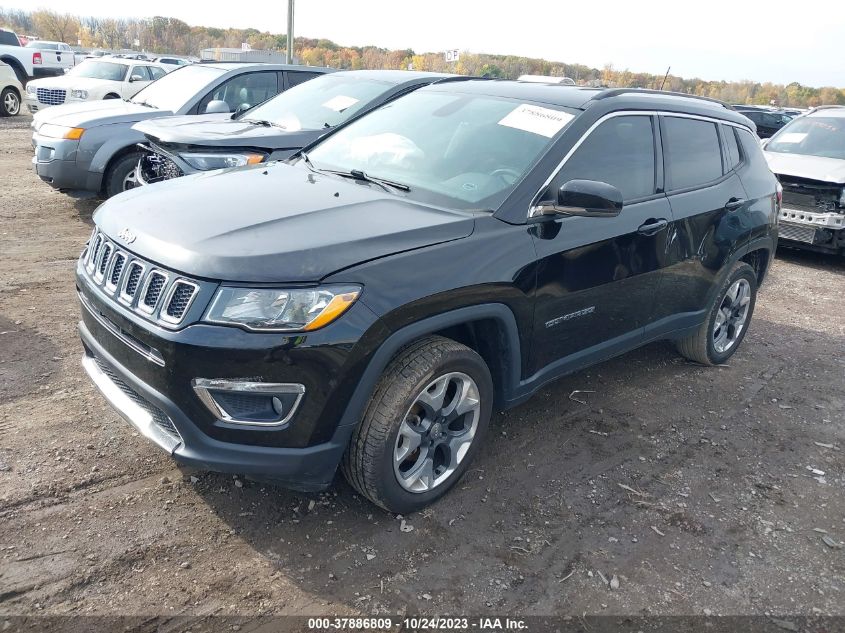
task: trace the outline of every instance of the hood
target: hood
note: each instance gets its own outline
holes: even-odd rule
[[[278,163],[188,176],[125,192],[102,204],[94,216],[98,226],[116,242],[144,258],[193,277],[246,282],[314,282],[344,268],[389,255],[466,237],[473,231],[474,220],[471,214],[426,206],[386,193],[377,186],[314,173],[300,166]],[[117,236],[126,229],[136,238],[129,245]]]
[[[776,174],[803,178],[839,184],[845,184],[845,160],[815,156],[764,151],[770,169]]]
[[[65,104],[44,109],[37,112],[33,118],[33,125],[36,130],[44,123],[63,125],[70,127],[83,127],[88,128],[96,126],[117,123],[137,122],[146,119],[170,115],[170,111],[149,107],[117,99],[84,102]]]
[[[269,150],[299,148],[309,144],[321,136],[326,131],[320,130],[313,130],[289,132],[277,127],[264,126],[231,119],[229,114],[198,117],[190,116],[167,117],[141,123],[133,127],[155,143],[165,145],[185,145],[219,147],[252,147],[265,148]]]

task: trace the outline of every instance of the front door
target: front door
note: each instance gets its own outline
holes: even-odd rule
[[[535,301],[535,336],[531,365],[533,374],[554,363],[578,365],[612,355],[637,344],[650,317],[659,287],[660,273],[665,264],[666,238],[671,220],[670,206],[662,191],[662,163],[656,150],[655,133],[656,117],[644,114],[612,115],[593,128],[552,180],[549,190],[555,192],[567,181],[577,179],[602,181],[616,186],[623,194],[624,206],[620,215],[614,218],[568,216],[542,219],[534,227],[534,240],[538,258],[538,271]]]

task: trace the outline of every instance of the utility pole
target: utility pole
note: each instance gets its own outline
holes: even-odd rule
[[[293,53],[294,49],[293,45],[294,41],[294,0],[288,0],[287,34],[287,63],[290,64],[294,63],[293,58]]]

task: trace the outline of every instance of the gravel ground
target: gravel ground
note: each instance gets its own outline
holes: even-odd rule
[[[90,230],[95,201],[78,201],[53,191],[32,173],[28,117],[0,120],[0,530],[0,614],[114,614],[151,615],[382,613],[645,614],[845,614],[845,394],[845,260],[781,250],[761,295],[746,341],[727,367],[705,368],[683,361],[668,344],[655,344],[556,382],[519,408],[494,416],[492,432],[474,467],[452,493],[427,511],[400,520],[363,501],[341,479],[325,494],[306,496],[224,475],[182,470],[111,411],[82,374],[76,328],[78,310],[71,271]]]

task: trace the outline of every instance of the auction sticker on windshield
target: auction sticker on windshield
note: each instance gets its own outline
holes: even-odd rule
[[[801,143],[807,137],[807,133],[785,133],[776,139],[778,143]]]
[[[342,95],[338,95],[322,104],[325,107],[335,111],[340,112],[358,103],[359,99]]]
[[[498,122],[501,125],[552,138],[575,116],[565,112],[527,104],[521,104]]]

